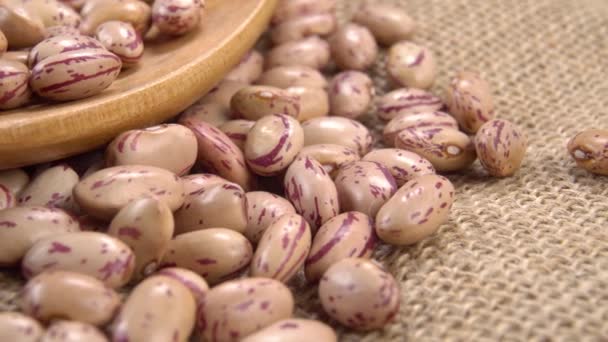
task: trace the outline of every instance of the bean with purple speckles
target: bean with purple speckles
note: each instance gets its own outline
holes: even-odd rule
[[[327,92],[324,89],[316,87],[290,87],[285,89],[289,94],[300,97],[300,112],[297,119],[302,122],[313,118],[327,116],[329,113],[329,100]]]
[[[379,163],[385,166],[394,178],[398,187],[400,187],[412,179],[428,174],[435,174],[435,170],[432,164],[426,159],[413,152],[404,150],[387,148],[388,149],[376,149],[364,156],[363,161],[370,161]]]
[[[378,46],[372,34],[366,27],[352,23],[348,23],[337,30],[329,39],[331,50],[331,54],[334,61],[339,68],[343,70],[364,70],[369,68],[375,61],[378,54]]]
[[[329,96],[331,112],[332,115],[340,116],[354,119],[366,113],[370,106],[375,94],[375,91],[372,80],[364,73],[357,71],[344,71],[334,76],[329,85]]]
[[[294,309],[294,299],[289,289],[279,281],[267,278],[253,278],[235,280],[224,283],[211,289],[206,297],[201,317],[205,324],[201,330],[202,337],[208,341],[238,341],[245,337],[277,322],[291,317]]]
[[[165,341],[184,342],[188,341],[194,327],[196,316],[196,303],[189,289],[179,281],[165,275],[154,275],[146,279],[137,285],[130,294],[112,324],[111,333],[113,341]]]
[[[229,106],[224,106],[222,103],[208,102],[203,98],[189,107],[179,116],[178,123],[186,126],[188,122],[197,122],[201,121],[215,127],[218,127],[232,119],[232,114]]]
[[[35,319],[17,312],[0,312],[0,341],[38,342],[44,333],[44,328]]]
[[[29,0],[25,1],[20,1],[21,5],[29,17],[36,18],[42,22],[45,27],[56,26],[58,25],[70,27],[78,27],[81,21],[81,17],[75,10],[59,1],[39,0]]]
[[[246,83],[246,84],[250,84],[256,81],[261,75],[263,71],[264,63],[264,59],[263,55],[259,52],[255,50],[250,50],[241,60],[224,78],[224,80],[228,80]]]
[[[4,201],[4,203],[11,203],[11,206],[15,205],[17,200],[17,196],[23,191],[28,184],[30,179],[28,174],[21,169],[10,169],[8,170],[0,171],[0,201]]]
[[[450,114],[454,116],[464,131],[470,133],[476,133],[482,125],[488,121],[494,119],[494,101],[489,84],[477,74],[472,72],[459,72],[452,80],[446,91],[446,101]]]
[[[269,115],[280,114],[286,115],[297,119],[300,111],[300,101],[299,97],[290,94],[283,89],[269,86],[252,85],[243,88],[234,94],[231,100],[231,108],[234,116],[255,121]]]
[[[504,177],[512,175],[520,168],[526,152],[527,146],[527,138],[524,132],[517,126],[506,120],[491,120],[482,125],[475,136],[474,142],[478,157],[482,165],[490,175],[498,177]]]
[[[337,338],[336,334],[332,328],[326,324],[319,321],[314,320],[294,318],[279,321],[257,332],[246,337],[242,342],[307,342],[311,341],[324,342],[337,342]]]
[[[396,117],[401,115],[428,112],[434,112],[440,110],[443,106],[442,100],[438,97],[431,93],[421,89],[411,88],[400,88],[392,91],[386,94],[379,99],[377,116],[381,119],[387,121],[391,120]]]
[[[254,125],[256,121],[238,119],[228,121],[219,126],[219,129],[227,135],[233,142],[237,146],[244,152],[245,143],[249,132]]]
[[[370,260],[358,258],[347,258],[333,265],[324,273],[319,285],[319,295],[323,308],[327,314],[344,325],[353,329],[363,331],[381,328],[392,321],[398,315],[400,304],[400,292],[396,281],[392,275]]]
[[[16,108],[25,105],[30,101],[32,94],[28,82],[30,76],[30,72],[25,64],[20,63],[20,62],[8,59],[3,55],[0,61],[0,110],[6,110]]]
[[[341,145],[331,144],[317,144],[304,147],[297,156],[300,157],[308,157],[315,160],[321,164],[328,174],[334,179],[339,169],[344,165],[348,163],[360,160],[359,154],[353,149]]]
[[[20,194],[17,201],[19,206],[41,206],[61,208],[70,211],[74,211],[76,206],[73,197],[72,192],[74,188],[79,181],[79,176],[73,169],[66,165],[59,165],[50,168],[37,175]]]
[[[202,325],[200,317],[202,306],[206,295],[209,290],[209,287],[206,281],[198,274],[187,269],[175,267],[167,267],[169,268],[164,268],[157,272],[157,274],[171,278],[178,281],[188,288],[196,301],[196,306],[197,310],[196,315],[196,324],[199,329]]]
[[[295,209],[289,201],[272,193],[262,191],[246,192],[247,204],[248,223],[244,235],[253,243],[258,243],[265,231],[274,221],[287,214],[295,214]]]
[[[415,129],[419,128],[423,129],[427,128],[440,127],[458,129],[458,123],[453,117],[446,113],[442,112],[422,112],[418,113],[403,113],[398,115],[386,124],[383,130],[383,137],[384,141],[387,146],[393,146],[397,135],[402,131],[409,128]]]
[[[410,87],[424,89],[430,88],[433,84],[435,80],[437,72],[437,68],[434,56],[428,48],[406,41],[395,43],[390,49],[386,66],[388,75],[393,82],[401,87]]]
[[[331,52],[329,44],[324,40],[316,36],[312,36],[296,41],[292,41],[276,46],[267,53],[265,63],[267,69],[282,66],[293,66],[298,65],[307,66],[316,69],[323,69],[329,64]]]
[[[348,118],[331,116],[327,117],[314,118],[301,124],[304,131],[304,144],[307,146],[322,144],[334,144],[344,146],[355,150],[360,155],[366,155],[372,147],[373,143],[373,138],[368,128],[359,122]]]
[[[380,239],[390,244],[399,245],[409,245],[418,242],[434,233],[444,223],[448,220],[450,210],[454,200],[454,187],[448,179],[438,175],[425,175],[416,178],[403,185],[395,195],[381,208],[376,217],[376,231]]]
[[[608,130],[600,129],[589,129],[579,133],[570,140],[567,147],[568,151],[576,162],[578,166],[590,172],[600,175],[608,175]]]
[[[71,7],[76,10],[80,10],[87,0],[58,0],[65,4]]]
[[[270,32],[271,38],[274,44],[280,44],[301,39],[313,35],[322,36],[326,36],[333,32],[336,27],[336,19],[334,14],[328,13],[321,13],[319,14],[314,14],[301,16],[285,21],[278,25],[272,28]]]
[[[201,174],[192,174],[185,176],[181,178],[184,190],[185,196],[194,195],[198,192],[204,188],[214,184],[229,182],[223,178],[213,174],[205,173]]]
[[[236,92],[243,88],[249,84],[243,82],[230,80],[223,80],[213,88],[204,96],[196,103],[215,103],[220,104],[226,108],[230,108],[231,99]]]
[[[113,289],[109,288],[95,278],[83,274],[64,271],[46,271],[28,281],[20,293],[19,306],[22,312],[35,318],[42,322],[47,322],[56,319],[64,319],[77,320],[84,323],[100,326],[110,321],[121,303],[120,297]]]
[[[160,32],[170,35],[177,36],[185,34],[196,29],[201,21],[202,8],[204,8],[205,0],[155,0],[152,9],[152,19],[154,26],[158,28]]]
[[[79,342],[83,341],[90,342],[108,342],[108,340],[104,334],[93,325],[75,321],[55,321],[50,325],[45,333],[39,342]]]
[[[260,77],[258,81],[259,84],[281,88],[297,87],[318,88],[327,89],[327,82],[324,76],[317,70],[310,67],[298,65],[293,65],[291,66],[280,66],[272,68],[264,72]]]
[[[46,28],[46,38],[49,38],[57,36],[81,36],[81,33],[79,29],[75,27],[61,26],[52,26]]]
[[[289,0],[287,1],[279,1],[279,2],[272,18],[272,23],[276,24],[303,16],[327,13],[332,13],[336,6],[336,0]]]
[[[145,32],[148,27],[151,16],[151,9],[149,5],[142,1],[136,0],[117,0],[95,1],[88,0],[81,9],[81,14],[83,18],[80,27],[81,33],[92,36],[99,25],[111,20],[116,20],[130,23],[140,34]]]
[[[401,7],[385,3],[364,3],[353,16],[353,21],[368,28],[377,40],[382,44],[387,45],[391,45],[397,42],[410,39],[414,32],[415,28],[415,22]]]
[[[31,69],[38,63],[47,58],[64,52],[89,49],[105,49],[101,42],[94,38],[80,35],[58,35],[56,36],[50,37],[42,41],[36,45],[29,51],[27,64]]]
[[[143,55],[144,49],[144,44],[141,36],[130,23],[114,20],[105,22],[98,26],[95,33],[95,36],[106,49],[117,55],[121,59],[123,68],[131,67],[137,64]]]

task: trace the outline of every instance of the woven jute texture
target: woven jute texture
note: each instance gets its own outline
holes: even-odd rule
[[[523,167],[516,176],[505,179],[489,178],[478,164],[463,174],[449,176],[457,188],[457,199],[449,221],[432,237],[412,247],[404,248],[381,247],[376,256],[401,283],[401,309],[398,319],[383,330],[360,334],[343,329],[323,315],[314,289],[296,281],[292,285],[298,305],[297,315],[322,319],[336,325],[343,341],[608,341],[608,178],[593,176],[576,167],[565,151],[566,141],[578,131],[590,127],[608,128],[608,2],[604,0],[385,0],[400,4],[420,23],[414,41],[427,45],[435,52],[441,72],[434,91],[439,94],[451,75],[462,69],[478,71],[492,84],[498,105],[498,116],[516,123],[528,132],[530,147]],[[12,309],[20,283],[18,275],[0,272],[0,309]],[[379,94],[388,91],[383,63],[379,62],[371,71]],[[341,22],[346,22],[360,1],[344,0],[339,2],[338,13]],[[371,115],[365,121],[371,128],[380,125]]]

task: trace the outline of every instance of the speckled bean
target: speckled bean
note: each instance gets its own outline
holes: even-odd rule
[[[372,151],[363,157],[362,161],[367,161],[376,162],[385,166],[394,178],[398,187],[417,177],[428,174],[435,174],[435,170],[432,164],[426,159],[413,152],[400,149],[386,148],[388,149],[377,149]]]
[[[198,160],[199,164],[209,171],[215,173],[229,181],[236,183],[244,189],[247,190],[251,188],[253,180],[253,176],[245,164],[245,158],[243,153],[230,139],[226,134],[209,124],[198,120],[189,120],[183,124],[194,132],[198,142]]]
[[[397,283],[391,274],[372,261],[359,258],[347,258],[330,267],[321,279],[319,286],[319,295],[323,308],[327,314],[344,325],[353,329],[363,331],[381,328],[392,321],[399,314],[400,300],[400,291]]]
[[[302,148],[304,144],[304,134],[302,128],[297,120],[286,115],[275,114],[271,116],[267,116],[257,121],[248,134],[244,150],[246,159],[249,166],[255,173],[264,176],[276,175],[288,167]]]
[[[6,194],[6,192],[10,192],[14,196],[18,196],[21,192],[28,184],[30,179],[27,173],[21,169],[11,169],[0,171],[0,190],[3,190]]]
[[[184,189],[185,196],[194,195],[200,191],[200,190],[213,184],[229,182],[223,178],[213,174],[205,173],[200,174],[193,174],[185,176],[181,178]]]
[[[434,112],[408,113],[402,113],[395,117],[384,126],[383,133],[383,139],[386,146],[394,146],[396,136],[402,131],[409,128],[416,129],[423,129],[436,127],[440,127],[458,129],[458,122],[450,115],[445,112]]]
[[[338,193],[332,179],[320,163],[315,160],[308,157],[298,157],[290,166],[287,170],[284,180],[285,196],[293,204],[296,211],[306,219],[312,229],[313,233],[326,222],[340,213],[340,203],[338,200]]]
[[[223,182],[206,186],[201,186],[200,189],[186,197],[183,206],[175,212],[175,230],[176,234],[180,234],[208,228],[221,227],[233,230],[243,234],[247,225],[247,204],[244,191],[241,187],[234,183],[228,182]]]
[[[354,119],[366,113],[369,108],[375,93],[375,91],[372,80],[364,73],[357,71],[344,71],[334,76],[329,86],[329,96],[331,112],[332,115],[340,116]]]
[[[195,122],[202,121],[212,126],[217,127],[231,120],[232,120],[232,114],[230,108],[219,103],[211,102],[206,102],[203,98],[188,108],[179,116],[178,123],[184,125],[185,125],[189,122]]]
[[[305,264],[305,269],[306,277],[309,282],[317,282],[322,276],[332,265],[341,260],[350,257],[367,258],[371,257],[373,251],[377,240],[374,230],[374,224],[372,219],[363,213],[355,212],[346,212],[335,217],[328,221],[322,226],[314,237],[313,244]]]
[[[179,281],[163,275],[154,275],[144,280],[135,287],[125,302],[116,318],[112,324],[111,331],[112,341],[133,341],[164,342],[168,341],[181,342],[187,342],[194,327],[196,310],[196,303],[189,289]]]
[[[28,251],[25,255],[22,262],[22,270],[25,277],[30,278],[48,270],[62,270],[82,273],[97,278],[109,286],[115,288],[121,287],[130,281],[134,271],[135,263],[133,251],[123,242],[106,234],[94,232],[74,232],[54,235],[38,240]]]
[[[418,113],[439,111],[443,106],[442,100],[438,97],[431,93],[421,89],[411,88],[401,88],[392,91],[379,98],[377,115],[381,119],[387,121],[391,120],[396,117],[403,114],[411,114]]]
[[[280,320],[290,318],[294,309],[294,299],[289,289],[279,281],[267,278],[247,278],[224,283],[211,289],[206,297],[203,309],[202,319],[206,323],[202,329],[201,333],[206,340],[213,341],[237,341]]]
[[[141,36],[130,23],[119,21],[107,21],[98,26],[95,33],[95,36],[105,48],[116,55],[121,59],[123,68],[130,67],[138,63],[143,55],[144,49],[144,44]]]
[[[198,145],[195,135],[190,129],[178,124],[164,124],[141,129],[126,131],[115,138],[106,149],[105,159],[108,166],[129,165],[144,165],[153,166],[165,169],[179,175],[187,174],[193,166],[197,156]]]
[[[280,0],[276,8],[272,20],[273,25],[299,17],[316,14],[327,13],[333,12],[336,6],[336,0]]]
[[[326,342],[337,342],[337,338],[336,334],[332,328],[324,323],[314,320],[294,318],[279,321],[257,332],[246,337],[242,342],[307,342],[311,341]]]
[[[58,1],[52,0],[29,0],[25,1],[20,1],[25,11],[41,20],[45,27],[56,26],[58,25],[72,27],[78,27],[81,21],[80,15],[70,7]]]
[[[25,64],[23,64],[17,61],[6,59],[5,52],[0,60],[0,110],[6,110],[16,108],[26,104],[30,101],[32,94],[28,82],[30,76],[30,72]]]
[[[247,53],[235,67],[224,77],[224,80],[230,80],[250,84],[254,82],[259,78],[263,71],[264,65],[264,59],[263,55],[259,52],[255,50],[252,50]]]
[[[20,194],[17,201],[19,206],[39,206],[55,207],[70,210],[76,209],[72,193],[73,189],[79,181],[79,176],[73,169],[66,165],[59,165],[50,168],[37,175]]]
[[[432,127],[430,128],[409,128],[400,132],[395,139],[395,147],[413,152],[425,158],[431,162],[436,170],[440,172],[445,172],[462,170],[470,166],[476,160],[476,154],[473,142],[467,135],[453,128]]]
[[[359,154],[353,149],[341,145],[329,144],[318,144],[304,147],[297,156],[300,157],[308,157],[315,160],[321,164],[328,174],[333,178],[334,178],[340,168],[344,165],[351,162],[358,161],[360,158]]]
[[[368,28],[380,43],[386,45],[391,45],[400,41],[410,39],[414,32],[415,28],[415,22],[401,7],[387,3],[364,3],[354,15],[353,21]]]
[[[300,112],[298,117],[298,121],[303,122],[313,118],[327,116],[329,113],[329,98],[327,93],[323,88],[309,87],[296,87],[290,87],[285,89],[289,94],[300,97]]]
[[[333,13],[322,13],[320,14],[313,14],[304,16],[300,16],[284,22],[274,27],[270,32],[272,40],[274,44],[281,44],[290,41],[295,41],[312,35],[325,36],[333,32],[336,27],[336,19]]]
[[[163,33],[176,36],[185,34],[192,31],[197,28],[201,20],[202,7],[204,9],[205,0],[155,0],[152,9],[152,20],[155,26]]]
[[[389,49],[386,67],[389,78],[396,84],[401,87],[410,87],[414,88],[427,89],[431,87],[436,79],[437,69],[435,58],[431,51],[427,48],[408,41],[403,41],[395,44]]]
[[[78,28],[65,26],[52,26],[46,28],[46,38],[49,38],[57,36],[81,36],[80,30]]]
[[[347,164],[340,168],[335,179],[335,183],[338,193],[339,201],[342,211],[357,211],[365,214],[373,218],[380,208],[398,189],[396,182],[394,178],[386,167],[380,163],[368,161],[358,161]]]
[[[153,197],[165,202],[170,209],[174,211],[181,206],[184,200],[183,186],[179,178],[169,171],[152,166],[132,165],[126,165],[107,168],[96,172],[79,182],[74,188],[74,196],[80,207],[89,214],[100,219],[109,220],[123,207],[134,200],[141,197]]]
[[[576,162],[578,166],[590,172],[601,175],[608,175],[608,130],[596,129],[588,129],[579,133],[570,140],[567,147],[568,151]]]
[[[372,148],[373,142],[373,138],[368,128],[359,122],[351,119],[340,117],[332,117],[330,116],[311,119],[303,123],[302,126],[304,132],[305,146],[321,144],[332,144],[341,145],[353,149],[360,155],[365,155]]]
[[[270,224],[260,240],[251,263],[251,275],[254,277],[265,277],[275,279],[286,283],[302,268],[310,250],[311,244],[311,230],[307,222],[302,216],[295,214],[285,214]]]
[[[298,65],[307,66],[316,69],[323,69],[329,64],[331,52],[330,51],[330,46],[328,42],[316,36],[312,36],[296,41],[292,41],[276,46],[267,53],[265,63],[267,69],[282,66],[291,66]]]
[[[451,81],[446,91],[446,104],[450,113],[459,123],[464,132],[473,133],[478,131],[481,126],[488,121],[493,119],[495,115],[494,101],[489,84],[476,73],[464,71],[457,74]]]
[[[206,281],[198,274],[187,269],[175,267],[168,267],[160,270],[157,274],[177,280],[189,289],[196,301],[197,315],[196,313],[197,327],[201,328],[202,324],[200,319],[200,315],[203,303],[206,295],[209,290],[209,287]]]
[[[93,325],[75,321],[56,321],[50,325],[40,342],[80,342],[84,341],[89,342],[108,342],[108,340],[104,334]]]
[[[340,28],[328,39],[331,47],[331,54],[335,63],[340,69],[347,70],[366,70],[374,63],[378,54],[378,46],[372,34],[366,27],[352,23],[348,23]]]
[[[273,222],[282,216],[288,214],[295,214],[295,209],[289,201],[272,193],[262,191],[246,192],[247,204],[248,223],[244,235],[253,243],[258,243],[264,232]]]
[[[1,57],[0,62],[2,62],[6,60],[21,63],[19,64],[27,65],[27,61],[29,53],[29,52],[29,49],[21,50],[8,51],[2,54]]]
[[[29,342],[39,342],[44,332],[43,328],[35,319],[17,312],[0,312],[0,341]]]
[[[92,35],[96,32],[97,27],[105,22],[115,20],[129,23],[141,34],[147,30],[151,16],[151,8],[147,3],[137,0],[116,0],[94,1],[88,0],[81,9],[82,21],[80,27],[81,32],[86,35]]]
[[[244,151],[245,143],[249,132],[254,125],[256,121],[238,119],[236,120],[231,120],[226,122],[218,128],[227,135],[238,148]]]
[[[326,89],[328,84],[324,76],[317,70],[310,67],[298,65],[293,65],[291,66],[281,66],[275,67],[264,72],[257,81],[258,84],[282,88],[296,87],[319,88]]]
[[[487,122],[480,127],[474,139],[476,151],[481,164],[490,175],[498,177],[506,177],[512,175],[520,168],[526,152],[527,146],[527,138],[525,134],[519,127],[508,121],[495,119]]]
[[[91,37],[79,35],[58,35],[47,38],[39,43],[31,49],[28,56],[27,65],[32,68],[41,61],[49,57],[65,52],[80,50],[95,49],[105,49],[101,42]]]
[[[300,110],[299,98],[290,94],[286,91],[282,89],[268,86],[253,85],[242,88],[232,98],[231,103],[231,107],[234,116],[255,121],[267,116],[275,114],[282,114],[296,118],[298,117]]]
[[[28,281],[20,294],[19,303],[20,309],[25,313],[43,322],[47,322],[56,319],[68,319],[99,326],[103,325],[111,319],[120,305],[121,300],[118,294],[93,277],[78,273],[63,271],[46,271]]]
[[[199,100],[199,103],[217,103],[222,105],[226,108],[230,107],[231,100],[234,94],[249,84],[242,82],[230,80],[223,80],[217,85],[213,88],[204,96]]]
[[[253,252],[252,246],[244,236],[232,230],[223,228],[210,228],[176,236],[170,243],[169,250],[163,261],[163,266],[175,266],[190,270],[204,277],[207,282],[212,285],[234,277],[245,267],[250,263]]]
[[[418,242],[434,233],[443,223],[447,222],[454,197],[454,188],[450,181],[442,176],[429,174],[415,178],[407,183],[381,208],[376,217],[376,232],[379,238],[387,243],[397,245],[409,245]]]
[[[70,215],[59,209],[40,207],[16,207],[0,211],[0,266],[12,266],[16,265],[31,247],[38,241],[44,238],[63,233],[79,231],[79,224]]]
[[[0,29],[7,39],[9,49],[17,49],[30,47],[41,41],[44,37],[45,26],[41,19],[37,16],[25,10],[21,1],[11,1],[3,1],[3,15],[0,21]]]
[[[32,70],[30,85],[33,92],[44,98],[60,101],[76,100],[96,95],[108,87],[117,77],[120,72],[122,63],[119,57],[104,49],[85,49],[65,52],[51,56],[37,63]]]

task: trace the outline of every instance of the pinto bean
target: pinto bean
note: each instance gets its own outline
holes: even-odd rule
[[[435,170],[432,164],[426,159],[413,152],[397,149],[392,149],[377,149],[367,154],[362,160],[367,161],[376,162],[386,167],[394,178],[398,187],[417,177],[428,174],[434,174]]]
[[[280,66],[293,66],[297,65],[306,66],[316,69],[323,69],[329,64],[331,52],[330,51],[330,46],[327,41],[315,36],[311,36],[297,41],[292,41],[284,43],[273,48],[267,53],[265,62],[268,69]]]
[[[329,90],[329,95],[331,111],[332,115],[347,117],[354,119],[366,113],[370,106],[375,93],[372,80],[364,73],[356,71],[346,71],[340,73],[335,76],[330,83]]]
[[[332,144],[344,146],[355,150],[360,155],[366,155],[372,147],[373,143],[373,138],[368,128],[357,121],[347,118],[330,116],[326,117],[315,118],[302,123],[302,127],[304,131],[305,146],[321,144]]]
[[[588,129],[579,133],[570,140],[567,146],[568,151],[576,162],[578,166],[590,172],[600,175],[608,175],[608,130],[594,129]]]
[[[272,193],[262,191],[246,192],[247,204],[248,223],[244,235],[253,243],[258,243],[267,228],[276,220],[286,214],[295,214],[295,209],[289,201]]]
[[[431,87],[435,80],[437,72],[437,68],[434,56],[428,48],[406,41],[395,43],[388,52],[388,58],[386,66],[388,75],[396,85],[403,87],[410,87],[423,89],[427,89]]]
[[[17,312],[0,312],[0,341],[7,341],[32,342],[39,342],[44,333],[44,329],[35,319]]]
[[[462,128],[465,132],[474,133],[478,131],[483,124],[494,118],[495,112],[494,102],[491,90],[489,84],[477,74],[472,72],[459,72],[452,80],[446,92],[446,103],[450,112],[459,123]]]
[[[391,120],[398,116],[405,114],[409,114],[439,111],[443,106],[443,103],[441,99],[433,94],[422,89],[410,88],[401,88],[392,91],[379,98],[378,109],[377,115],[381,119],[387,121]]]
[[[422,112],[418,113],[403,113],[398,115],[386,124],[383,130],[383,137],[384,141],[387,146],[394,146],[396,136],[402,131],[409,128],[415,129],[419,128],[423,129],[439,127],[458,129],[458,122],[450,115],[443,112]]]
[[[498,177],[504,177],[513,175],[520,167],[525,156],[527,145],[527,138],[525,134],[519,127],[508,121],[495,119],[487,122],[481,126],[476,135],[474,140],[475,146],[480,162],[490,175]]]
[[[255,50],[251,50],[242,58],[238,65],[233,68],[224,78],[224,80],[230,80],[250,84],[254,82],[262,75],[264,64],[264,59],[263,55],[259,52]]]
[[[337,66],[343,70],[366,70],[375,62],[378,52],[378,46],[371,32],[365,27],[353,23],[349,23],[338,29],[329,39],[331,50],[331,54]]]

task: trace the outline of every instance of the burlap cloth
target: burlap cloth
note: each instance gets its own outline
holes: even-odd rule
[[[401,312],[396,322],[380,331],[358,334],[338,328],[343,341],[481,341],[485,340],[526,341],[608,341],[608,178],[593,176],[575,167],[565,150],[566,140],[580,130],[591,127],[608,127],[608,0],[392,0],[403,5],[420,24],[414,41],[428,45],[435,52],[440,68],[440,75],[435,89],[438,93],[455,71],[465,69],[478,70],[493,86],[498,105],[498,116],[513,121],[527,130],[530,144],[524,167],[516,176],[506,179],[488,178],[478,164],[465,174],[449,176],[459,190],[450,221],[436,235],[411,248],[381,248],[376,255],[398,279],[401,287]],[[325,319],[316,295],[316,288],[306,287],[296,281],[294,287],[298,304],[297,315]],[[12,309],[20,283],[16,274],[0,273],[0,310]],[[343,0],[338,4],[340,21],[346,20],[360,1]],[[386,91],[383,63],[378,63],[372,71],[379,93]],[[368,125],[376,126],[377,122],[368,118]]]

